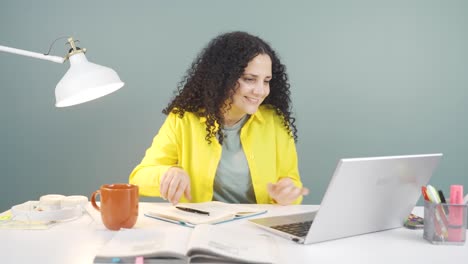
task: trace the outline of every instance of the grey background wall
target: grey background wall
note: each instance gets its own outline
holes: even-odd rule
[[[468,188],[467,171],[468,130],[466,102],[468,98],[468,0],[378,1],[159,1],[16,1],[2,2],[0,9],[0,45],[45,53],[52,41],[61,36],[73,36],[81,41],[79,46],[88,48],[87,58],[91,61],[114,68],[126,84],[124,88],[99,100],[68,108],[55,108],[54,88],[69,66],[0,52],[0,162],[1,186],[0,211],[27,200],[36,200],[42,195],[52,193],[88,195],[104,183],[127,182],[129,172],[139,162],[165,117],[161,112],[194,57],[207,42],[219,33],[234,30],[244,30],[260,36],[272,44],[288,68],[299,131],[298,153],[303,181],[312,191],[303,201],[308,204],[319,204],[339,158],[353,157],[444,152],[444,158],[430,182],[447,192],[450,184],[459,183]],[[62,56],[66,49],[62,41],[55,45],[52,54]]]

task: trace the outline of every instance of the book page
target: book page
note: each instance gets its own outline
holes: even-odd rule
[[[253,263],[274,263],[276,249],[276,245],[273,238],[263,233],[259,233],[239,232],[227,226],[209,225],[199,225],[194,228],[188,247],[189,249],[187,254],[191,259],[190,263],[195,263],[204,260],[210,262],[217,263],[221,262],[226,263],[232,262]]]
[[[169,258],[188,259],[185,255],[187,247],[187,241],[189,240],[190,232],[174,232],[175,236],[170,236],[171,230],[168,231],[166,227],[164,231],[156,229],[134,228],[132,229],[122,229],[116,232],[114,236],[99,251],[95,260],[95,263],[104,262],[105,259],[114,259],[118,258],[123,259],[133,259],[138,256],[142,256],[146,258]]]
[[[236,218],[240,218],[265,212],[266,210],[256,208],[242,205],[225,203],[221,202],[213,201],[212,202],[198,203],[180,203],[175,206],[171,204],[155,204],[144,214],[151,217],[160,218],[173,221],[174,222],[180,222],[180,224],[187,224],[191,226],[202,224],[219,223],[225,221],[231,220]],[[184,211],[175,207],[180,207],[194,209],[205,212],[208,214],[203,214]]]

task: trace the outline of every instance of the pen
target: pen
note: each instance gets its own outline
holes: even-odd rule
[[[440,198],[438,195],[437,191],[433,186],[429,185],[428,184],[426,189],[427,197],[428,195],[430,201],[435,204],[435,212],[434,216],[436,220],[435,227],[439,227],[440,231],[439,235],[444,239],[448,237],[447,222],[446,216],[442,206],[440,203]]]
[[[439,190],[438,192],[440,200],[442,205],[441,204],[443,212],[444,213],[446,217],[448,213],[448,208],[444,206],[445,204],[446,206],[447,202],[442,190]]]
[[[200,214],[206,215],[210,215],[210,213],[205,211],[195,209],[191,208],[176,206],[177,209],[188,212]]]
[[[426,201],[430,201],[430,200],[427,194],[427,188],[426,186],[422,186],[421,188],[422,194],[424,198]]]
[[[439,190],[438,192],[441,202],[441,203],[445,204],[447,203],[444,195],[442,190]]]
[[[427,189],[426,189],[428,197],[429,197],[430,201],[437,204],[441,203],[441,201],[437,191],[432,185],[427,185]]]

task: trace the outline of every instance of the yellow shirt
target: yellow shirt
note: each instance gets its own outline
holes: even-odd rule
[[[221,157],[222,147],[216,139],[212,138],[210,144],[205,140],[206,134],[206,119],[190,112],[185,112],[183,118],[179,118],[176,114],[170,113],[154,139],[152,145],[147,151],[142,161],[132,172],[129,177],[129,182],[139,186],[140,194],[146,196],[160,196],[159,187],[160,180],[164,173],[172,166],[181,166],[188,174],[191,181],[191,188],[192,202],[200,202],[211,201],[213,196],[213,185],[218,164]],[[250,117],[241,129],[240,138],[250,171],[257,203],[274,203],[267,191],[267,183],[276,183],[282,177],[290,177],[298,187],[302,187],[299,174],[296,148],[294,140],[283,125],[282,118],[278,116],[275,110],[267,106],[260,106],[257,112]],[[302,200],[302,196],[295,201],[298,205]],[[183,196],[180,202],[188,202]]]

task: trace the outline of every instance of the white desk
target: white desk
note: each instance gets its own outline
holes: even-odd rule
[[[411,230],[403,228],[391,230],[320,243],[308,245],[299,245],[279,237],[273,236],[277,247],[278,263],[417,263],[445,263],[449,258],[461,263],[468,261],[468,242],[463,246],[451,246],[433,245],[422,238],[422,230]],[[97,219],[93,220],[89,215],[85,215],[76,220],[58,224],[46,230],[0,230],[0,263],[91,264],[100,247],[111,238],[114,232],[106,229],[102,224],[98,214],[91,208],[90,210]],[[140,203],[140,216],[135,227],[155,227],[174,236],[187,237],[192,229],[142,216],[146,208],[150,207],[151,203]],[[257,205],[269,209],[268,215],[279,215],[288,213],[308,211],[318,208],[312,205],[288,206]],[[242,232],[247,232],[253,228],[257,233],[260,229],[243,220],[223,223]],[[422,208],[416,208],[415,212],[422,216]],[[342,224],[347,224],[345,219]]]

